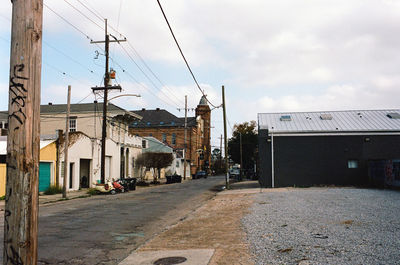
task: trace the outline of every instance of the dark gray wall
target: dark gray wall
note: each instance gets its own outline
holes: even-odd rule
[[[379,136],[369,135],[366,136],[274,136],[274,149],[275,183],[275,187],[294,186],[331,185],[364,185],[369,183],[368,174],[368,160],[400,159],[400,136]],[[263,187],[271,187],[271,142],[267,141],[267,130],[259,130],[260,182]],[[358,160],[358,168],[348,168],[348,160]],[[369,141],[364,140],[369,137]]]

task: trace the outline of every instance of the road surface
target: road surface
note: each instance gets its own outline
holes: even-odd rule
[[[143,243],[177,222],[215,195],[216,191],[215,186],[223,184],[225,179],[221,176],[204,179],[192,180],[184,183],[158,186],[116,195],[102,195],[78,199],[40,206],[39,219],[39,247],[38,252],[39,260],[38,264],[117,264]],[[1,218],[0,228],[2,232],[4,218]],[[0,237],[3,242],[3,232]],[[3,246],[1,243],[1,254]]]

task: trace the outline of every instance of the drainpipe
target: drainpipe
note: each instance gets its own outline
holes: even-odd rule
[[[273,134],[271,131],[271,166],[272,164],[271,169],[271,178],[272,188],[276,187],[275,186],[274,179],[274,141]]]

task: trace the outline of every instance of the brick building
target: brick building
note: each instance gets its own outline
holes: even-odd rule
[[[130,133],[141,137],[151,136],[167,144],[175,150],[179,154],[183,155],[184,145],[184,126],[185,118],[176,116],[165,110],[158,108],[154,110],[143,110],[131,111],[143,117],[140,121],[133,122],[129,128]],[[208,171],[210,163],[211,154],[210,135],[210,130],[211,112],[204,95],[196,108],[195,117],[187,117],[187,149],[186,158],[190,163],[191,175],[195,174],[198,170],[204,170]]]

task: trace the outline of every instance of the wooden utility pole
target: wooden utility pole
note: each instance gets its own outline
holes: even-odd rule
[[[101,43],[105,43],[105,68],[104,87],[93,87],[92,90],[95,91],[102,90],[104,91],[103,112],[102,134],[101,147],[101,183],[105,183],[105,162],[106,148],[107,126],[107,118],[108,90],[115,89],[121,90],[121,86],[111,86],[111,82],[109,70],[109,42],[119,42],[126,41],[126,39],[122,40],[110,40],[109,38],[110,36],[107,31],[107,19],[105,19],[105,41],[91,41],[92,44]]]
[[[184,132],[184,155],[183,153],[184,161],[184,180],[186,180],[186,159],[187,141],[187,95],[185,95],[185,115]]]
[[[40,150],[40,99],[42,43],[42,26],[43,4],[42,0],[19,1],[13,0],[12,5],[12,22],[9,91],[7,154],[7,172],[4,223],[4,237],[3,264],[22,264],[26,265],[37,264],[38,199],[39,154]]]
[[[223,138],[221,133],[220,140],[220,158],[219,156],[220,160],[221,162],[222,160],[222,140]]]
[[[67,198],[67,181],[69,176],[68,173],[69,166],[68,157],[69,134],[70,122],[70,118],[69,120],[70,114],[70,105],[71,91],[71,87],[69,84],[68,89],[67,107],[66,116],[66,128],[65,132],[64,159],[64,169],[63,188],[63,198]]]
[[[229,164],[227,144],[227,134],[226,115],[226,111],[225,94],[224,90],[225,92],[224,86],[222,86],[222,98],[223,104],[222,102],[223,109],[223,113],[224,131],[224,141],[225,161],[226,179],[226,188],[229,189]]]
[[[219,140],[220,138],[220,151],[219,158],[220,162],[219,166],[219,170],[222,170],[222,140],[224,139],[221,133]]]

